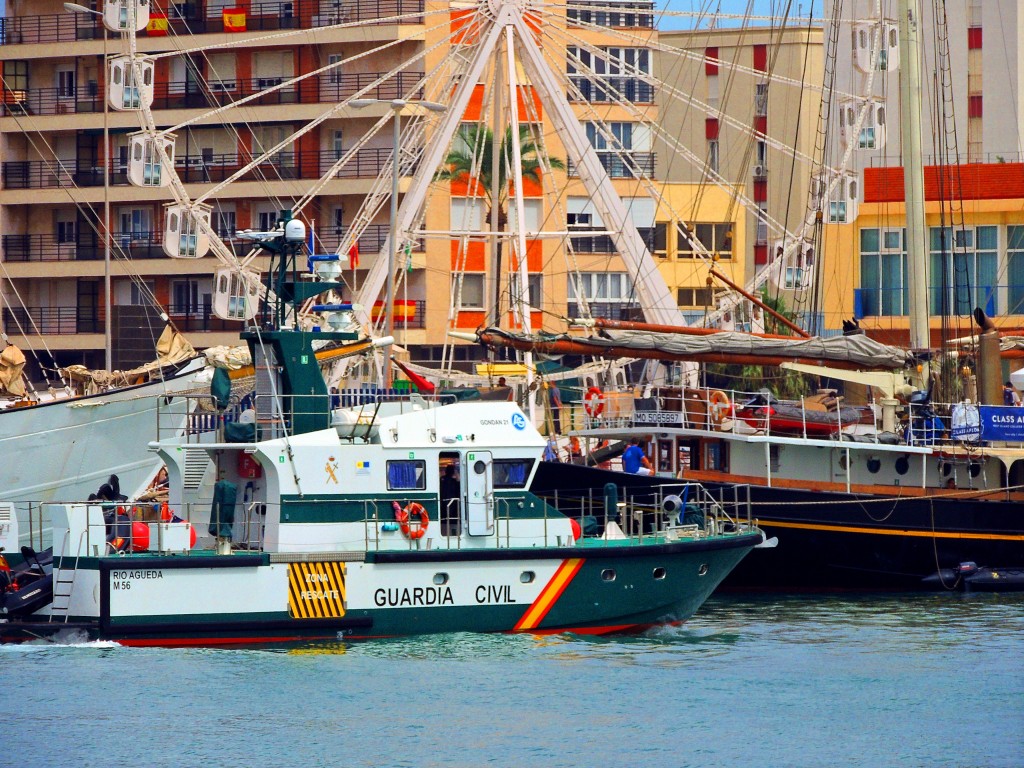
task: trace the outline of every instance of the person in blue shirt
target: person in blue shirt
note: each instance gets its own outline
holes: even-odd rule
[[[628,473],[642,475],[652,475],[651,464],[640,447],[638,438],[633,437],[630,441],[630,446],[622,453],[622,460],[623,470]]]

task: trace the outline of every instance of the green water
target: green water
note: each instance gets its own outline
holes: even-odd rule
[[[1024,766],[1024,595],[909,595],[893,597],[715,598],[687,625],[630,638],[447,635],[397,640],[263,650],[127,649],[103,643],[0,647],[0,668],[8,697],[0,737],[9,764],[40,766],[534,766],[937,766]]]

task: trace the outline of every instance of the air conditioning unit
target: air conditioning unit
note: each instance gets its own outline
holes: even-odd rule
[[[753,166],[753,176],[757,178],[766,176],[766,166],[762,164],[758,164]]]

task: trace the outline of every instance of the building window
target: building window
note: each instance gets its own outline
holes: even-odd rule
[[[76,94],[76,72],[73,70],[61,70],[57,72],[57,95],[61,98],[73,98]]]
[[[570,317],[578,317],[582,315],[584,303],[589,307],[591,316],[614,319],[627,319],[632,311],[638,308],[634,283],[628,274],[623,272],[582,272],[568,276],[567,287]]]
[[[478,273],[462,273],[461,278],[461,305],[462,309],[484,309],[485,284],[485,278],[484,274]]]
[[[716,139],[708,141],[708,169],[716,173],[719,173],[719,141]]]
[[[208,57],[208,75],[207,79],[211,91],[233,91],[237,89],[236,68],[236,59],[235,54],[215,54],[211,53]]]
[[[653,176],[654,166],[654,154],[650,152],[651,142],[651,134],[650,127],[642,123],[624,122],[614,122],[599,124],[588,121],[585,125],[586,135],[591,145],[597,152],[598,156],[608,175],[614,178],[631,178],[639,176]],[[570,174],[575,173],[570,166]]]
[[[757,216],[755,245],[766,245],[768,238],[767,202],[762,201],[758,203],[758,211]]]
[[[931,314],[969,315],[975,307],[981,307],[990,317],[1000,312],[997,301],[998,265],[998,228],[994,226],[980,226],[959,229],[930,227],[930,250],[929,301]]]
[[[197,280],[191,279],[172,280],[170,286],[171,302],[170,313],[175,314],[198,314],[207,312],[211,304],[212,286],[212,281],[208,279]]]
[[[712,301],[712,290],[708,288],[685,287],[687,288],[677,288],[677,303],[679,307],[707,307],[711,305]]]
[[[896,316],[905,315],[908,301],[906,276],[907,272],[907,256],[903,247],[904,233],[901,229],[881,230],[874,227],[860,230],[861,280],[860,284],[861,316]]]
[[[1008,305],[1006,309],[1006,314],[1024,314],[1024,225],[1012,225],[1007,227],[1007,281]]]
[[[766,116],[768,105],[768,83],[758,83],[755,87],[755,116]]]
[[[568,46],[566,72],[584,100],[591,102],[604,102],[624,100],[631,102],[650,103],[654,97],[653,85],[644,78],[651,74],[651,54],[649,49],[629,47],[601,47],[597,53],[575,46]]]
[[[731,259],[733,249],[732,242],[733,236],[731,223],[696,223],[691,226],[691,236],[698,241],[711,254],[718,253],[722,259]],[[703,254],[680,231],[677,236],[677,253],[680,258],[690,258]]]
[[[60,244],[68,244],[76,242],[76,221],[56,221],[56,241]]]
[[[20,60],[3,61],[3,81],[4,89],[8,91],[24,91],[28,89],[28,61]]]

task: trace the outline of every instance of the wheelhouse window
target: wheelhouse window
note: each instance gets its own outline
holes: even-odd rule
[[[492,463],[492,472],[493,484],[495,488],[521,488],[525,486],[534,462],[532,459],[495,459]]]
[[[392,460],[386,462],[387,484],[388,490],[426,490],[426,462],[422,460]]]

